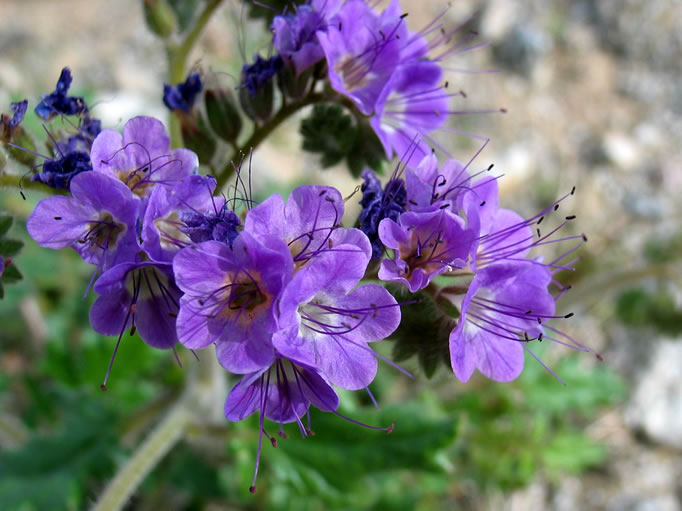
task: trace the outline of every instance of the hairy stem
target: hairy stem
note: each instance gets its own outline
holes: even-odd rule
[[[188,57],[205,27],[216,9],[221,4],[222,0],[210,0],[205,5],[203,10],[197,18],[195,23],[186,34],[183,40],[179,43],[174,43],[171,41],[166,42],[166,49],[168,65],[168,74],[169,82],[173,85],[182,81],[185,77],[186,62]],[[179,119],[175,116],[171,114],[169,127],[171,142],[171,147],[181,147],[183,143]]]
[[[185,403],[182,399],[164,418],[150,434],[144,442],[136,451],[132,458],[124,466],[106,488],[92,509],[92,511],[117,511],[122,509],[139,485],[149,473],[176,443],[182,436],[190,418],[190,414]]]
[[[21,188],[26,189],[39,191],[49,195],[61,194],[66,195],[67,191],[58,190],[36,181],[31,181],[27,179],[22,180],[21,176],[7,174],[3,175],[0,175],[0,188],[11,188],[18,189],[21,181]]]

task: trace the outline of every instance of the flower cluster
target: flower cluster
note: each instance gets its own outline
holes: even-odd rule
[[[163,102],[179,117],[186,147],[173,149],[163,123],[151,117],[136,117],[126,122],[122,133],[100,127],[82,98],[68,96],[72,73],[65,67],[53,93],[44,96],[34,111],[43,119],[76,116],[76,134],[52,139],[54,159],[47,159],[33,179],[69,193],[40,200],[27,222],[28,233],[42,246],[55,249],[70,247],[95,268],[89,286],[98,296],[89,314],[95,331],[119,338],[102,387],[105,388],[120,341],[128,330],[156,349],[213,349],[221,366],[240,378],[224,401],[225,418],[235,422],[260,412],[258,455],[251,491],[255,489],[263,437],[276,444],[265,425],[265,418],[277,423],[282,437],[284,424],[295,422],[303,436],[310,434],[310,406],[341,416],[337,389],[369,391],[381,357],[370,345],[400,332],[401,317],[409,320],[409,303],[430,295],[436,315],[450,325],[448,343],[451,369],[459,380],[468,381],[475,370],[496,381],[512,381],[523,371],[525,352],[538,359],[528,345],[546,339],[584,352],[589,349],[546,322],[572,316],[556,313],[556,300],[567,290],[553,277],[557,271],[574,269],[571,256],[585,240],[584,235],[558,235],[573,216],[557,219],[559,206],[574,190],[529,219],[499,206],[497,178],[488,173],[493,167],[477,173],[453,158],[441,164],[430,147],[432,131],[442,128],[452,112],[442,65],[444,59],[466,49],[469,34],[455,43],[454,32],[443,29],[438,18],[417,33],[408,30],[398,0],[394,0],[380,13],[367,0],[312,0],[290,13],[275,17],[272,26],[277,54],[243,67],[239,96],[243,114],[255,121],[248,143],[260,143],[288,113],[286,91],[301,93],[296,108],[320,101],[348,107],[378,138],[387,158],[403,158],[385,186],[369,167],[362,171],[361,212],[354,228],[342,226],[346,200],[333,186],[307,185],[294,189],[287,200],[276,194],[256,204],[235,163],[243,120],[230,95],[204,87],[200,73],[192,73],[184,83],[164,86]],[[216,150],[211,130],[235,149],[228,171],[218,172],[210,163]],[[15,135],[27,108],[25,102],[12,104],[13,116],[0,117],[0,142]],[[243,196],[222,196],[220,186],[234,168]],[[275,123],[271,125],[275,76],[285,97]],[[547,262],[536,250],[555,243],[565,243],[562,255]],[[402,286],[410,298],[400,304],[389,291]],[[215,172],[216,178],[199,174],[199,160]],[[210,131],[196,101],[203,95]],[[426,335],[418,340],[426,349],[436,342]],[[324,86],[315,88],[326,73]]]
[[[171,149],[163,125],[153,118],[137,117],[127,122],[122,134],[106,129],[93,142],[91,154],[93,170],[76,175],[70,182],[70,197],[56,196],[41,200],[27,222],[28,231],[40,245],[56,249],[72,247],[84,260],[96,266],[93,290],[99,295],[89,314],[94,330],[121,339],[125,331],[138,332],[143,341],[154,348],[174,348],[178,342],[192,350],[214,345],[219,362],[226,370],[242,376],[225,403],[226,418],[239,421],[257,410],[261,412],[261,435],[268,435],[262,422],[265,417],[281,424],[296,421],[306,435],[302,420],[311,404],[324,411],[337,411],[338,397],[332,386],[350,390],[366,389],[377,374],[377,358],[369,344],[387,338],[400,324],[400,310],[394,297],[378,284],[358,285],[364,276],[372,251],[368,237],[359,229],[341,227],[345,204],[338,190],[324,186],[302,186],[294,190],[286,203],[278,194],[247,211],[242,222],[224,197],[214,197],[215,179],[197,175],[198,162],[195,154],[185,149]]]
[[[473,34],[469,33],[458,39],[454,37],[459,28],[448,31],[441,25],[442,14],[417,33],[410,31],[405,22],[407,14],[402,11],[399,1],[393,0],[381,13],[375,10],[371,2],[363,0],[312,0],[292,13],[275,17],[272,26],[275,47],[283,61],[298,76],[318,62],[325,61],[330,85],[336,92],[349,100],[361,115],[367,116],[374,131],[380,140],[388,159],[396,155],[413,164],[417,164],[430,152],[427,143],[432,132],[442,127],[453,112],[450,108],[451,93],[447,92],[448,85],[443,76],[442,62],[450,56],[471,49],[464,47]]]
[[[514,211],[499,207],[497,178],[470,174],[466,166],[453,159],[440,166],[434,155],[425,158],[416,169],[405,168],[404,179],[396,172],[382,190],[372,173],[364,174],[361,227],[375,242],[375,253],[391,252],[393,256],[382,259],[378,274],[381,280],[403,284],[413,293],[430,287],[439,299],[445,299],[457,311],[458,319],[450,334],[449,347],[451,365],[455,375],[466,382],[476,369],[489,378],[499,381],[512,381],[523,371],[525,350],[532,354],[527,343],[547,339],[583,351],[591,351],[565,334],[543,323],[548,319],[569,318],[572,314],[556,315],[555,300],[567,290],[552,277],[559,270],[571,270],[575,261],[562,262],[586,240],[585,235],[554,236],[576,216],[568,216],[544,235],[538,227],[574,190],[531,218],[525,219]],[[533,248],[569,241],[570,247],[551,263],[530,254]],[[430,283],[440,274],[467,284],[438,288]]]

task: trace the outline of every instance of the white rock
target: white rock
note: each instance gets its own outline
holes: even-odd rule
[[[682,449],[682,340],[663,342],[657,347],[649,366],[642,375],[625,414],[626,421],[631,427],[640,428],[652,439],[665,445]]]

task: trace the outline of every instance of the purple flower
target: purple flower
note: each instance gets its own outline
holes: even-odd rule
[[[273,43],[283,61],[293,66],[298,76],[305,70],[319,61],[324,57],[324,53],[317,39],[316,32],[326,30],[328,20],[339,8],[340,0],[314,0],[310,3],[298,6],[295,13],[275,16],[271,27],[274,34]]]
[[[415,170],[406,169],[407,202],[410,210],[416,210],[431,209],[434,205],[446,202],[450,204],[452,210],[457,213],[461,210],[464,193],[471,190],[471,179],[466,166],[454,159],[447,160],[440,168],[437,157],[432,153],[424,158]]]
[[[378,275],[381,280],[404,283],[412,293],[422,289],[436,276],[444,272],[464,267],[472,245],[475,234],[470,230],[465,229],[463,220],[447,209],[435,209],[431,211],[402,213],[398,223],[388,218],[381,221],[379,232],[381,242],[387,247],[395,250],[395,259],[383,259]]]
[[[5,263],[2,256],[0,256],[0,277],[1,277],[4,271],[5,265]]]
[[[399,37],[407,35],[407,29],[402,19],[399,2],[395,0],[379,15],[363,0],[348,0],[343,5],[325,32],[317,31],[317,37],[326,57],[330,83],[337,92],[351,99],[363,114],[369,115],[374,112],[379,98],[384,87],[400,62],[401,45]]]
[[[123,135],[113,130],[103,130],[97,137],[92,145],[91,158],[95,173],[103,173],[118,179],[127,185],[137,197],[147,198],[156,184],[172,186],[198,170],[198,159],[194,153],[186,149],[170,149],[170,140],[162,123],[156,118],[139,116],[131,119],[124,126]]]
[[[72,80],[72,76],[69,67],[63,68],[56,86],[56,90],[48,95],[44,95],[35,109],[35,113],[43,120],[49,120],[58,115],[80,115],[88,112],[88,108],[83,98],[79,97],[67,96]]]
[[[251,97],[255,98],[260,90],[264,88],[280,70],[283,64],[281,57],[278,55],[265,60],[259,55],[255,55],[253,64],[244,65],[242,69],[242,81],[240,87],[247,89]]]
[[[31,177],[31,181],[37,181],[56,189],[68,190],[72,179],[82,172],[93,170],[89,154],[83,151],[77,150],[68,152],[57,158],[45,160],[40,171]]]
[[[339,244],[349,243],[369,253],[369,244],[367,239],[359,230],[343,228],[340,223],[344,213],[344,202],[339,191],[331,187],[315,185],[306,185],[298,187],[292,191],[286,204],[280,195],[273,195],[265,201],[249,211],[245,221],[245,229],[257,237],[278,237],[287,243],[297,269],[301,267],[318,255],[335,250]]]
[[[228,420],[239,422],[259,410],[260,414],[259,441],[251,492],[255,493],[257,476],[262,445],[263,434],[276,446],[276,440],[265,431],[264,418],[280,423],[279,436],[286,437],[282,427],[284,423],[297,422],[303,436],[310,432],[310,418],[308,411],[310,404],[325,412],[335,411],[339,404],[338,395],[324,378],[313,368],[278,357],[271,365],[251,374],[246,375],[232,389],[225,403],[225,415]],[[304,426],[302,420],[307,414],[308,418],[308,427]]]
[[[142,247],[151,259],[158,262],[171,262],[177,251],[195,242],[186,232],[183,218],[187,215],[204,217],[206,213],[218,212],[224,205],[223,199],[215,199],[212,194],[216,186],[216,180],[211,177],[205,177],[198,175],[190,175],[172,187],[155,187],[152,192],[145,213],[141,231]]]
[[[442,79],[442,71],[439,65],[429,61],[417,61],[408,65],[403,64],[395,71],[378,98],[375,115],[370,122],[383,145],[389,160],[395,153],[406,163],[416,165],[431,151],[426,143],[430,133],[443,126],[447,119],[449,111],[449,94],[445,93],[443,87],[440,83]]]
[[[121,337],[126,330],[130,329],[132,335],[136,330],[145,343],[155,348],[164,349],[172,348],[177,343],[176,322],[180,292],[173,280],[169,265],[161,266],[151,262],[118,264],[104,273],[95,283],[94,290],[99,296],[90,310],[90,322],[95,331],[105,335]]]
[[[287,246],[280,240],[272,237],[256,239],[248,231],[243,231],[234,242],[232,247],[216,241],[208,241],[179,250],[172,262],[177,284],[185,294],[181,299],[177,327],[179,341],[188,348],[204,348],[215,342],[219,361],[229,371],[240,374],[258,371],[273,363],[275,355],[271,342],[271,335],[276,329],[275,304],[293,271],[293,261]]]
[[[337,250],[321,254],[299,270],[284,291],[279,302],[278,330],[271,339],[277,352],[292,360],[315,368],[334,385],[351,390],[367,387],[375,377],[377,366],[376,355],[367,344],[387,338],[400,324],[400,310],[391,294],[382,286],[371,284],[356,287],[364,275],[370,255],[355,245],[338,245]]]
[[[543,335],[542,320],[554,318],[555,305],[554,299],[547,289],[552,279],[550,272],[543,266],[528,261],[493,265],[478,271],[461,303],[461,315],[457,325],[450,335],[450,349],[452,369],[459,380],[467,382],[476,368],[488,378],[498,381],[511,381],[521,373],[524,365],[524,350],[528,341],[542,339]]]
[[[380,259],[383,254],[383,246],[379,237],[379,223],[386,218],[397,221],[401,213],[405,211],[407,200],[407,195],[404,181],[397,177],[397,173],[388,181],[384,189],[381,188],[381,183],[373,172],[369,169],[365,169],[362,174],[364,182],[361,187],[362,197],[360,204],[363,208],[358,219],[359,228],[369,237],[372,248],[372,260]]]
[[[79,253],[84,260],[99,266],[103,272],[119,263],[135,261],[139,250],[135,229],[139,206],[128,188],[109,176],[93,172],[84,172],[75,176],[71,181],[71,197],[59,196],[48,197],[40,201],[27,221],[28,232],[39,245],[50,248],[59,249],[70,246]]]
[[[188,76],[186,80],[173,86],[164,83],[163,101],[166,107],[170,110],[180,110],[187,114],[189,113],[193,106],[199,93],[203,90],[203,85],[199,73],[193,73]]]

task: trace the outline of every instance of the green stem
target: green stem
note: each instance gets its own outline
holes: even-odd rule
[[[222,0],[209,0],[193,26],[180,43],[174,43],[171,41],[166,42],[166,49],[168,64],[168,77],[171,84],[175,84],[181,82],[185,77],[186,62],[199,37],[216,9],[218,8]],[[171,147],[181,147],[183,143],[180,125],[180,120],[175,115],[171,115],[169,128],[171,141]]]
[[[177,404],[151,433],[142,445],[138,448],[133,456],[119,472],[106,488],[91,511],[120,511],[128,501],[130,497],[147,475],[158,463],[182,436],[191,416],[183,400]]]
[[[220,366],[214,353],[205,350],[199,360],[191,369],[184,392],[178,401],[135,451],[132,457],[120,470],[101,495],[91,511],[116,511],[122,509],[145,478],[178,441],[187,433],[191,426],[210,426],[224,423],[221,406],[215,406],[224,400],[228,392],[224,369]]]
[[[50,187],[40,182],[35,181],[31,181],[28,179],[23,179],[20,186],[24,189],[36,190],[44,193],[48,195],[62,194],[66,194],[66,191],[58,190]],[[21,180],[21,176],[6,174],[4,175],[0,175],[0,188],[12,188],[17,189]]]
[[[217,176],[218,185],[217,188],[219,190],[224,186],[234,171],[234,165],[238,164],[237,158],[243,154],[247,154],[251,151],[256,149],[275,129],[296,112],[307,106],[321,101],[325,99],[325,95],[318,93],[312,93],[299,100],[284,104],[272,119],[260,126],[256,127],[250,137],[239,147],[235,150],[228,161],[228,163]]]

